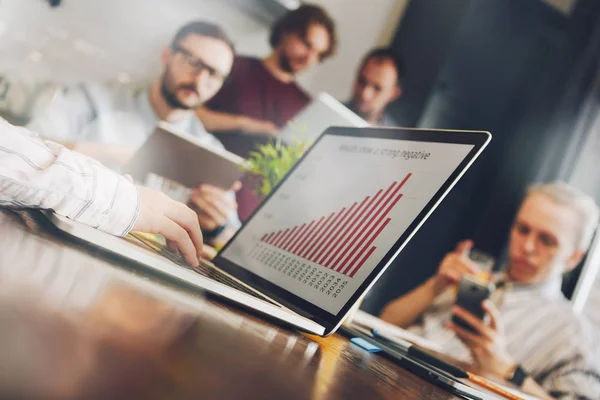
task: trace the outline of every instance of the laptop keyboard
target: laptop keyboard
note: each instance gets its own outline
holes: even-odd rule
[[[172,251],[166,246],[151,239],[142,234],[134,233],[128,235],[135,238],[137,243],[142,243],[145,247],[166,258],[178,265],[192,270],[201,275],[242,292],[272,304],[276,304],[268,298],[253,290],[247,287],[211,265],[201,260],[198,267],[193,267],[188,264],[182,256]]]
[[[225,285],[233,288],[244,293],[249,294],[260,299],[268,302],[274,304],[272,301],[247,287],[243,285],[239,282],[215,268],[201,261],[197,267],[193,267],[185,265],[190,269],[200,274]]]

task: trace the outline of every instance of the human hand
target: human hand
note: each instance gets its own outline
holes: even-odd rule
[[[208,245],[204,245],[201,256],[202,259],[209,260],[209,261],[214,259],[217,255],[217,250],[213,247]]]
[[[448,323],[447,327],[454,332],[469,349],[479,365],[483,374],[489,374],[504,380],[508,373],[516,364],[514,360],[508,351],[506,338],[499,310],[496,307],[490,300],[486,300],[482,303],[482,307],[486,312],[489,317],[489,325],[466,310],[458,306],[453,306],[452,311],[453,315],[459,317],[474,328],[475,333],[470,332],[452,322]]]
[[[439,294],[450,285],[458,283],[464,274],[471,274],[476,275],[479,271],[479,266],[468,257],[468,252],[473,248],[473,242],[470,240],[466,240],[459,243],[454,251],[447,254],[442,261],[434,278],[435,282],[435,290],[436,294]]]
[[[239,127],[242,132],[249,134],[257,135],[276,136],[279,132],[277,126],[270,121],[256,119],[248,117],[240,117],[239,122]]]
[[[232,214],[236,212],[237,208],[237,203],[235,199],[228,196],[228,192],[220,188],[207,184],[202,184],[192,192],[190,200],[191,204],[198,214],[198,220],[202,229],[209,231],[220,227],[226,224]],[[237,180],[230,190],[236,191],[241,188],[241,183]]]
[[[164,193],[143,187],[137,187],[140,201],[140,208],[138,217],[132,229],[136,231],[159,234],[165,237],[171,244],[176,246],[189,264],[193,266],[198,266],[203,247],[203,239],[196,213],[184,204],[171,199]]]

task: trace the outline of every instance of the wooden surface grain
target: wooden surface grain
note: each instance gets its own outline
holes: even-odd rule
[[[389,361],[365,351],[339,335],[323,338],[306,335],[230,306],[201,292],[150,276],[130,265],[60,237],[26,217],[0,210],[0,397],[22,398],[109,399],[316,399],[452,399],[456,397],[402,369]]]

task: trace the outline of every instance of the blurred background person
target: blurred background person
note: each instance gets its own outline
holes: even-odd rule
[[[310,5],[304,5],[295,10],[291,11],[275,22],[271,29],[269,42],[273,50],[264,60],[252,57],[236,56],[230,78],[213,99],[197,109],[197,114],[210,132],[215,133],[221,138],[228,133],[236,132],[251,135],[274,135],[292,119],[311,99],[296,83],[296,76],[314,65],[324,61],[335,52],[337,40],[334,21],[321,7]],[[252,140],[243,143],[244,149],[234,143],[237,138],[225,141],[227,148],[243,156],[253,149]]]
[[[452,289],[464,274],[478,274],[478,265],[467,257],[474,243],[470,241],[462,242],[443,259],[436,274],[414,290],[388,304],[380,315],[382,319],[410,330],[440,345],[451,355],[461,360],[477,362],[482,371],[497,378],[511,381],[530,393],[543,398],[594,398],[600,391],[600,367],[597,353],[597,334],[587,319],[576,313],[561,291],[562,276],[580,263],[590,245],[599,217],[598,207],[591,197],[576,189],[563,183],[532,186],[518,211],[510,235],[508,264],[503,272],[496,276],[494,280],[498,289],[482,304],[490,319],[486,323],[464,309],[454,305],[456,300],[456,291]],[[450,321],[452,314],[460,317],[475,330],[471,332]],[[514,381],[519,376],[524,380]]]
[[[376,48],[368,53],[361,62],[353,87],[352,97],[345,105],[372,125],[393,127],[397,125],[393,117],[386,110],[387,106],[402,95],[402,88],[401,81],[404,76],[403,66],[401,61],[390,48]]]
[[[196,109],[197,114],[208,130],[216,135],[228,150],[246,158],[258,145],[265,143],[290,121],[301,110],[309,103],[310,98],[296,83],[297,75],[330,57],[336,49],[337,41],[334,21],[321,7],[310,5],[304,5],[295,10],[291,11],[275,22],[271,29],[269,41],[273,51],[264,59],[240,56],[236,57],[230,76],[224,86],[211,101]],[[237,196],[239,217],[244,221],[261,202],[251,190],[251,183],[246,178]]]
[[[0,117],[0,207],[49,209],[61,215],[114,235],[124,236],[131,230],[160,234],[175,243],[190,265],[197,265],[202,253],[202,236],[196,214],[183,204],[172,200],[162,193],[145,188],[136,189],[130,181],[92,159],[71,151],[58,144],[41,140],[37,134],[21,127],[14,127]]]
[[[234,56],[233,43],[218,25],[202,21],[193,21],[178,30],[169,47],[161,52],[162,73],[147,87],[140,88],[124,87],[115,89],[99,84],[84,84],[71,87],[60,98],[53,102],[30,122],[28,126],[45,137],[55,140],[112,166],[120,167],[152,133],[159,121],[166,121],[175,129],[193,135],[205,145],[217,149],[223,148],[219,140],[207,132],[192,110],[212,97],[220,89],[230,72]],[[205,233],[204,239],[213,246],[226,242],[240,225],[236,209],[235,194],[204,183],[193,192],[191,203],[198,212],[199,221]]]

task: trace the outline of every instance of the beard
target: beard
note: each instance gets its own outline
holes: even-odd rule
[[[283,52],[280,53],[279,62],[279,66],[284,72],[289,73],[293,75],[295,75],[300,72],[306,68],[304,66],[295,69],[292,65],[292,61],[291,63],[292,58]]]
[[[353,112],[359,116],[364,119],[368,119],[370,118],[372,113],[368,111],[363,111],[359,105],[357,101],[353,100],[352,99],[348,105],[348,108]]]
[[[187,110],[198,107],[202,104],[201,100],[193,104],[187,104],[181,101],[177,96],[177,91],[184,89],[194,91],[198,97],[200,99],[201,97],[197,90],[196,86],[192,84],[186,84],[176,85],[168,67],[163,74],[160,87],[162,96],[171,108]]]

